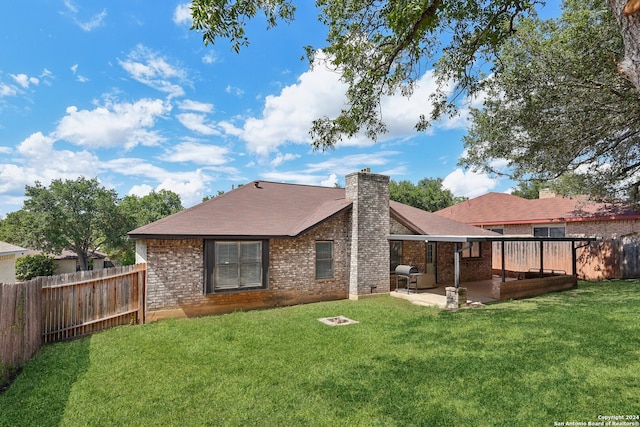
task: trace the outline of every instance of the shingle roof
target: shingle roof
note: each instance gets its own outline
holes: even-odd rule
[[[0,255],[17,254],[21,253],[26,251],[26,249],[6,242],[0,241]]]
[[[316,224],[351,206],[351,201],[345,198],[345,189],[325,187],[277,183],[265,181],[255,181],[190,208],[132,231],[128,234],[134,238],[161,236],[171,237],[190,236],[260,237],[295,236]]]
[[[128,234],[133,238],[223,237],[294,237],[338,213],[351,208],[353,202],[345,197],[345,189],[303,185],[277,183],[265,181],[256,181],[160,220],[132,231]],[[424,211],[392,201],[390,205],[390,214],[418,234],[461,235],[487,235],[487,231],[446,219]]]
[[[463,236],[495,236],[496,233],[440,216],[406,205],[394,201],[390,201],[391,215],[397,220],[419,234],[432,235]]]
[[[608,204],[591,202],[585,198],[555,197],[540,199],[527,199],[504,193],[491,192],[486,194],[438,211],[434,213],[442,217],[474,225],[490,225],[528,223],[539,223],[561,221],[576,221],[610,219],[640,218],[640,213],[629,208]]]

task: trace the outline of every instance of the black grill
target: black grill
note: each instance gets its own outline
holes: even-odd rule
[[[402,276],[408,278],[419,273],[419,271],[417,267],[409,265],[398,265],[395,270],[395,274],[398,276]]]

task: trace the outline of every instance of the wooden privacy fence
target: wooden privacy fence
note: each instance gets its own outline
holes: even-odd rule
[[[636,278],[640,277],[640,236],[633,235],[618,238],[592,242],[587,246],[577,249],[577,274],[580,278],[590,280]],[[540,247],[539,242],[519,242],[504,242],[505,248],[505,269],[509,271],[525,272],[532,270],[540,270]],[[572,246],[570,242],[544,242],[542,252],[545,270],[572,274]],[[502,267],[501,248],[501,242],[493,242],[492,268],[499,271]]]
[[[120,267],[37,278],[26,282],[15,284],[0,284],[0,384],[34,354],[43,343],[59,341],[81,336],[120,325],[144,323],[144,300],[146,268],[145,263],[132,266]]]
[[[52,276],[50,281],[42,287],[43,323],[43,341],[47,343],[81,336],[120,325],[144,323],[144,303],[143,305],[145,264],[138,265]]]
[[[27,283],[15,284],[0,284],[0,385],[16,370],[31,358],[40,347],[42,340],[42,312],[41,283],[36,280]]]

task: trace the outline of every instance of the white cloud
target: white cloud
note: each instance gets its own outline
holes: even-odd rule
[[[180,178],[170,177],[167,178],[162,181],[157,188],[157,190],[170,190],[180,195],[183,206],[188,207],[201,202],[205,192],[205,183],[211,180],[200,170],[196,170],[188,175]]]
[[[209,124],[205,123],[206,116],[202,114],[188,113],[183,113],[176,116],[180,122],[188,129],[195,132],[205,135],[220,135],[221,133],[215,128],[213,124]]]
[[[168,93],[170,97],[183,96],[185,92],[181,86],[172,82],[172,80],[176,80],[180,82],[186,82],[187,74],[185,70],[171,64],[164,58],[142,45],[138,45],[135,49],[130,52],[126,60],[120,60],[118,61],[122,68],[134,79],[150,87],[162,92]]]
[[[107,102],[105,106],[98,107],[93,110],[78,110],[76,106],[67,107],[67,115],[63,117],[52,135],[57,138],[71,142],[75,144],[95,148],[106,148],[122,146],[127,149],[131,149],[137,145],[154,146],[165,139],[155,131],[149,129],[154,126],[156,120],[170,112],[171,106],[159,100],[142,99],[132,104],[128,103],[115,103]]]
[[[17,95],[17,91],[15,87],[1,83],[0,84],[0,97],[4,97],[13,96]]]
[[[327,179],[320,182],[321,187],[322,186],[329,187],[334,187],[338,182],[338,178],[336,174],[332,173]]]
[[[204,144],[193,142],[184,142],[170,148],[160,159],[169,162],[190,162],[203,165],[225,165],[229,160],[228,156],[230,149],[210,144]]]
[[[75,179],[81,176],[95,176],[99,171],[100,160],[90,153],[83,151],[75,152],[67,150],[56,150],[54,147],[55,139],[44,135],[40,132],[36,132],[17,145],[15,153],[15,161],[11,164],[0,164],[0,192],[1,204],[16,206],[17,210],[24,197],[24,190],[26,185],[33,185],[35,181],[39,181],[48,186],[53,179]]]
[[[197,101],[191,100],[184,100],[179,102],[178,103],[178,109],[184,110],[195,111],[205,113],[212,113],[214,110],[214,105],[210,103],[205,103]]]
[[[226,93],[232,94],[238,97],[240,97],[244,95],[244,90],[240,89],[240,88],[228,85],[225,89]]]
[[[28,89],[30,85],[38,85],[39,83],[39,79],[35,77],[30,77],[27,75],[22,73],[20,74],[9,74],[15,82],[23,88]]]
[[[326,181],[326,175],[316,175],[309,173],[292,171],[284,172],[273,171],[269,172],[263,173],[260,175],[263,179],[275,182],[283,182],[295,184],[312,185],[320,185],[322,181]]]
[[[192,19],[191,14],[191,3],[182,3],[177,5],[174,11],[173,16],[173,22],[177,25],[187,24],[187,25],[191,26]]]
[[[288,161],[291,161],[301,157],[300,155],[288,153],[283,155],[282,153],[277,153],[276,157],[272,160],[270,161],[270,165],[273,167],[277,167],[284,163]]]
[[[149,194],[153,191],[154,191],[154,188],[146,184],[141,184],[143,185],[135,185],[129,190],[128,195],[134,195],[138,197],[143,197]]]
[[[77,25],[83,30],[87,32],[91,31],[101,26],[102,26],[103,22],[107,15],[106,9],[104,9],[100,12],[85,20],[78,19],[78,16],[80,12],[77,6],[70,0],[65,0],[64,3],[68,10],[71,14],[74,22]]]
[[[402,153],[395,151],[378,151],[380,152],[351,155],[340,157],[333,156],[328,160],[317,163],[310,163],[306,165],[309,172],[314,173],[322,171],[326,171],[337,174],[341,176],[360,170],[366,167],[370,167],[374,173],[384,173],[379,169],[391,163],[395,165],[398,161],[394,158]]]
[[[202,62],[205,64],[212,64],[217,63],[219,59],[214,50],[209,50],[204,54],[202,58]]]
[[[472,198],[485,194],[495,188],[497,184],[496,180],[489,177],[488,175],[471,171],[466,172],[458,168],[443,179],[442,186],[445,188],[450,190],[454,195]]]

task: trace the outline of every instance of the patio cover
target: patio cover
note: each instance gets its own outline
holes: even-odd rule
[[[593,241],[600,240],[596,237],[545,237],[523,236],[506,236],[502,235],[490,236],[466,235],[467,236],[447,235],[387,235],[387,240],[398,240],[454,243],[455,288],[458,288],[460,279],[460,253],[469,246],[464,243],[481,242],[492,242],[497,241],[501,242],[502,262],[502,282],[506,281],[504,249],[504,242],[515,241],[528,241],[539,242],[540,246],[540,275],[543,276],[544,272],[543,246],[544,242],[570,242],[572,246],[572,275],[577,276],[577,259],[576,250],[587,245]],[[586,242],[582,245],[576,246],[576,242]]]

